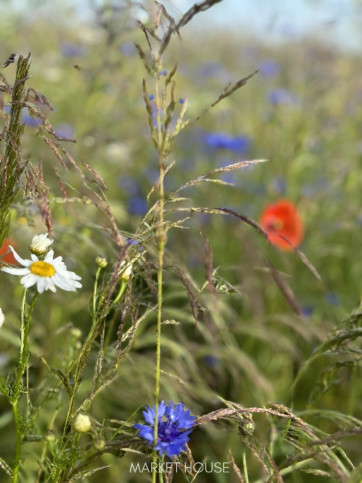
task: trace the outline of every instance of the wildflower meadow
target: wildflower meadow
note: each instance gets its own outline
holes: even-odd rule
[[[362,231],[361,49],[328,40],[318,31],[295,37],[286,26],[278,42],[259,32],[250,20],[248,29],[227,27],[204,19],[213,11],[217,17],[229,0],[201,0],[197,2],[115,0],[0,2],[0,481],[16,483],[125,482],[362,483],[362,304]],[[361,3],[349,0],[356,19],[362,18]]]

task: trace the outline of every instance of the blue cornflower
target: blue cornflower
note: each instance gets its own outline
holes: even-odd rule
[[[42,124],[43,124],[43,121],[38,117],[35,119],[31,116],[26,108],[25,107],[22,111],[21,116],[21,121],[24,125],[25,124],[30,127],[37,127]]]
[[[69,139],[74,137],[74,127],[71,125],[67,123],[63,123],[59,125],[55,128],[55,130],[56,134],[61,137]]]
[[[130,214],[135,215],[144,216],[148,211],[148,206],[146,198],[142,195],[141,194],[139,195],[133,196],[127,200],[127,209]]]
[[[314,307],[310,305],[305,305],[307,306],[302,306],[301,311],[302,309],[302,316],[307,317],[311,317],[313,315]]]
[[[208,354],[210,355],[205,355],[203,359],[205,363],[209,368],[213,369],[217,367],[218,366],[220,366],[221,360],[219,357],[212,355]]]
[[[333,305],[331,306],[336,306],[340,305],[340,300],[337,294],[333,292],[327,292],[324,297],[328,304]]]
[[[132,56],[133,55],[137,52],[137,50],[135,46],[132,42],[127,42],[129,41],[122,43],[119,48],[122,54],[128,57]]]
[[[271,90],[268,95],[270,103],[274,105],[282,104],[287,105],[297,105],[299,101],[299,99],[297,95],[289,90],[285,88],[277,88],[272,90]]]
[[[85,55],[85,50],[83,46],[70,43],[71,42],[63,42],[60,47],[61,52],[64,56],[69,58],[76,57],[84,57]]]
[[[167,406],[164,401],[161,401],[158,407],[158,439],[154,449],[158,451],[161,455],[166,453],[169,458],[176,456],[186,450],[185,446],[189,439],[189,435],[193,429],[195,417],[190,414],[190,410],[184,410],[184,406],[181,402],[175,406],[172,401]],[[147,410],[143,412],[144,418],[147,424],[135,424],[134,427],[139,430],[139,436],[146,440],[148,446],[153,446],[154,438],[155,407],[151,408],[147,405]]]
[[[223,133],[210,133],[206,135],[205,141],[208,146],[217,149],[228,149],[239,153],[243,153],[247,152],[250,146],[251,141],[248,137],[244,136],[233,137]]]
[[[280,65],[276,61],[269,59],[265,59],[267,60],[263,60],[259,66],[259,70],[261,74],[265,77],[274,77],[278,75],[280,71]]]

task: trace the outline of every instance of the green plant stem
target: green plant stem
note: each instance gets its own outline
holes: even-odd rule
[[[63,429],[63,441],[65,438],[66,433],[73,411],[75,398],[80,382],[83,370],[93,343],[99,332],[99,328],[112,307],[117,303],[122,296],[127,286],[127,282],[123,280],[122,281],[120,289],[117,295],[108,309],[101,317],[97,318],[97,310],[96,303],[98,279],[100,270],[98,268],[94,288],[94,292],[92,306],[92,315],[93,317],[91,329],[76,359],[72,364],[69,371],[75,367],[73,390],[70,399]]]
[[[157,296],[157,322],[156,345],[156,356],[155,379],[155,412],[154,435],[154,445],[157,445],[158,433],[158,409],[160,390],[161,353],[161,335],[162,315],[163,293],[163,275],[164,253],[166,242],[166,235],[164,227],[164,203],[165,199],[164,190],[164,156],[162,152],[160,152],[160,156],[159,169],[160,173],[159,184],[159,214],[157,228],[158,269],[157,276],[158,295]],[[156,469],[153,469],[152,482],[156,483]],[[154,450],[153,457],[153,462],[156,463],[158,458],[157,452]],[[156,98],[159,99],[158,90],[156,88]],[[153,468],[157,468],[155,464]]]
[[[116,322],[116,318],[117,312],[115,312],[109,325],[107,329],[107,333],[105,339],[104,346],[105,350],[108,347],[114,328]],[[119,292],[114,300],[110,306],[110,309],[117,303],[122,296],[128,284],[128,280],[127,282],[123,280],[122,281],[122,283]]]
[[[97,270],[95,277],[94,288],[93,292],[92,311],[93,325],[95,324],[96,316],[96,307],[97,297],[98,281],[100,273],[102,269],[101,267],[98,267]]]
[[[29,338],[30,322],[35,302],[37,296],[37,292],[35,293],[31,302],[27,316],[25,316],[26,295],[27,291],[25,288],[22,300],[21,313],[21,337],[19,359],[13,393],[13,394],[10,400],[13,408],[13,412],[16,434],[16,438],[15,453],[13,467],[13,483],[18,482],[18,473],[20,464],[22,444],[23,439],[21,419],[19,412],[19,403],[22,379],[28,365],[29,349]]]

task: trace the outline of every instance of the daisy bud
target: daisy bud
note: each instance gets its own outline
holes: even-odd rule
[[[91,421],[88,415],[80,413],[76,417],[73,423],[73,427],[76,431],[80,433],[84,433],[88,432],[91,428]]]
[[[34,236],[30,245],[29,248],[32,253],[38,256],[41,256],[46,254],[49,248],[49,247],[53,242],[54,241],[48,238],[48,233],[44,233],[46,234],[42,234]]]
[[[104,257],[100,256],[97,256],[95,260],[97,265],[101,268],[105,268],[107,265],[107,261]]]
[[[55,437],[54,433],[51,431],[50,431],[45,435],[45,439],[46,441],[51,443],[55,441],[56,438]]]
[[[72,328],[71,330],[71,334],[75,339],[79,339],[82,335],[82,331],[80,329],[76,328]]]

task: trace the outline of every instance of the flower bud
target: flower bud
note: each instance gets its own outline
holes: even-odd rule
[[[54,442],[56,438],[55,437],[54,433],[52,431],[48,431],[46,435],[45,436],[45,440],[50,443]]]
[[[107,261],[104,257],[100,256],[97,256],[95,260],[97,265],[101,268],[105,268],[106,267],[108,262]]]
[[[105,445],[105,441],[102,439],[97,439],[94,443],[95,448],[100,451],[104,449]]]
[[[42,234],[34,236],[31,243],[29,247],[30,251],[37,256],[41,256],[46,254],[49,248],[49,247],[53,242],[54,241],[48,238],[48,233],[44,233],[46,234]]]
[[[80,433],[84,433],[88,432],[91,428],[91,421],[88,415],[80,413],[76,417],[73,423],[73,427],[76,431]]]
[[[82,331],[80,329],[73,327],[71,330],[71,334],[74,338],[75,339],[79,339],[82,335]]]

